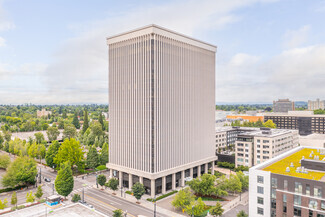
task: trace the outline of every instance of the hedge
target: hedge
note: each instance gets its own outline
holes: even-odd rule
[[[10,188],[0,189],[0,193],[12,191],[19,190],[22,188],[28,187],[25,185],[21,186],[17,186],[13,188]]]
[[[147,201],[154,202],[155,202],[162,199],[174,194],[178,192],[177,190],[170,192],[166,194],[160,196],[155,199],[157,200],[150,198],[148,198]]]
[[[106,165],[101,165],[96,168],[96,169],[100,171],[100,170],[104,170],[107,169]]]

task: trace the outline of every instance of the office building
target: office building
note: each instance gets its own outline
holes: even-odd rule
[[[134,183],[139,182],[144,184],[147,193],[153,196],[184,185],[185,178],[190,177],[194,178],[208,171],[216,159],[214,146],[215,142],[215,57],[216,47],[207,43],[186,36],[155,25],[145,27],[107,38],[107,42],[109,49],[109,116],[110,120],[109,129],[109,162],[106,166],[111,170],[110,175],[119,179],[120,185],[130,189]]]
[[[320,109],[324,110],[325,108],[325,100],[322,100],[316,99],[316,101],[308,100],[308,110],[316,110]]]
[[[286,112],[295,110],[295,107],[294,102],[293,102],[288,99],[280,99],[277,101],[273,101],[273,112],[279,112],[284,113]]]
[[[293,112],[288,112],[288,114],[271,113],[267,114],[264,115],[264,121],[272,120],[276,125],[278,129],[295,129],[299,130],[299,134],[302,135],[308,135],[313,133],[324,134],[325,134],[325,115],[314,115],[312,111],[295,111]]]
[[[296,216],[307,217],[325,217],[325,156],[325,149],[315,149],[300,146],[281,155],[249,169],[249,216],[260,217],[258,216],[270,217],[279,216],[292,217]]]
[[[235,143],[235,157],[236,167],[241,165],[251,167],[261,163],[277,156],[289,150],[298,146],[298,130],[269,129],[271,128],[251,128],[255,130],[253,130],[244,132],[237,135],[237,139]]]

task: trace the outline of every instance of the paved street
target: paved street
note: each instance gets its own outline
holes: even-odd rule
[[[103,212],[103,213],[108,215],[112,215],[112,211],[116,210],[117,209],[121,209],[128,212],[128,216],[136,217],[138,215],[142,215],[150,217],[153,216],[153,210],[149,210],[149,209],[142,206],[117,197],[101,191],[102,190],[92,189],[88,189],[85,193],[85,198],[86,202],[92,205],[96,208],[96,210]],[[167,217],[169,216],[165,215],[157,213],[157,217]]]
[[[222,215],[222,217],[235,217],[237,214],[238,213],[242,210],[244,210],[247,214],[248,212],[248,204],[246,205],[242,205],[240,204]]]

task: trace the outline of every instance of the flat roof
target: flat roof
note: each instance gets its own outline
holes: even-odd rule
[[[313,133],[315,134],[311,134],[304,136],[300,135],[299,138],[300,139],[308,139],[321,140],[325,140],[325,134],[317,134]]]
[[[284,129],[274,129],[264,130],[260,130],[258,127],[258,130],[251,131],[247,131],[239,134],[239,136],[241,135],[246,136],[244,135],[251,136],[271,137],[274,137],[282,135],[293,132],[294,131],[298,132],[298,130]],[[270,134],[263,134],[264,131],[269,131],[272,133]]]
[[[206,49],[211,51],[216,52],[217,46],[210,44],[205,42],[185,35],[154,24],[151,24],[146,26],[122,33],[107,37],[107,45],[112,44],[118,42],[123,41],[140,36],[144,35],[145,34],[152,34],[152,33],[161,35],[172,38],[176,40]]]
[[[264,117],[269,116],[281,116],[296,117],[321,117],[325,118],[325,115],[316,114],[310,115],[312,114],[296,114],[280,113],[266,113],[265,112]]]
[[[292,153],[291,151],[285,153],[275,160],[276,161],[272,160],[268,163],[268,161],[264,163],[264,164],[256,168],[264,171],[268,171],[275,174],[285,175],[300,178],[320,181],[325,175],[325,172],[321,171],[307,170],[307,173],[305,173],[297,172],[296,169],[301,166],[300,160],[304,157],[305,159],[309,159],[314,160],[314,156],[319,156],[319,159],[322,160],[324,159],[325,155],[323,155],[318,151],[321,149],[313,148],[300,147],[295,149]],[[286,172],[286,170],[289,166],[290,172]],[[293,167],[290,167],[292,163]],[[312,155],[310,154],[313,153]]]

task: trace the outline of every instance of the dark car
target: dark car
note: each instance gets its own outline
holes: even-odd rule
[[[51,182],[51,180],[52,179],[48,178],[43,179],[47,182]]]

